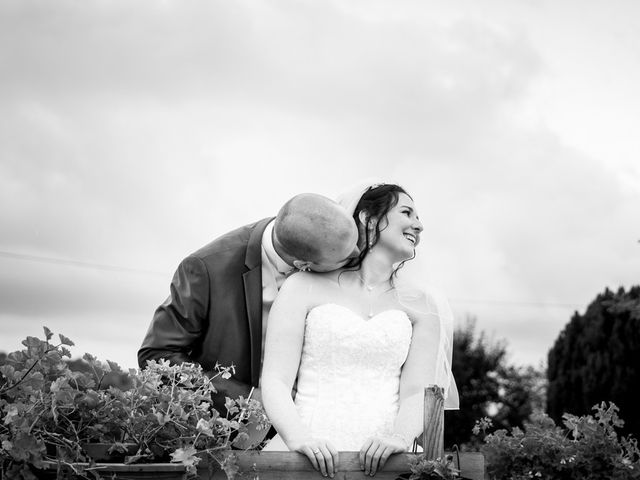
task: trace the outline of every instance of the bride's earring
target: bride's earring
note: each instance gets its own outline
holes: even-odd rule
[[[359,211],[359,220],[360,224],[358,225],[360,233],[366,233],[366,245],[367,251],[371,251],[373,249],[375,241],[375,232],[377,221],[370,216],[365,210]]]
[[[374,245],[374,229],[371,227],[368,228],[368,232],[367,239],[368,237],[368,242],[367,246],[369,251],[371,251],[373,249]]]

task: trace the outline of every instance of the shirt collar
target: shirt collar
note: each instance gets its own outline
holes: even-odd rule
[[[273,245],[272,234],[274,226],[274,220],[271,220],[265,229],[262,238],[262,246],[264,249],[268,259],[278,272],[285,275],[291,272],[294,268],[285,262],[277,253]]]

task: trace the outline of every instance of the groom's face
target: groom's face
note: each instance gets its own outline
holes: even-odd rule
[[[320,263],[313,263],[310,265],[310,269],[315,272],[319,273],[333,271],[338,269],[342,267],[346,264],[352,259],[357,257],[359,255],[359,251],[356,246],[356,250],[346,258],[342,259],[338,261],[332,261],[328,260],[324,262]]]
[[[356,244],[357,242],[357,231],[356,234],[340,245],[341,248],[334,250],[329,253],[325,254],[322,260],[316,263],[312,263],[308,266],[312,271],[320,273],[336,270],[342,267],[350,261],[350,260],[359,256],[360,252]]]

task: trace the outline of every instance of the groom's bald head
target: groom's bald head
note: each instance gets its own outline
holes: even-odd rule
[[[279,255],[288,263],[299,268],[307,267],[315,271],[329,271],[341,267],[349,258],[358,253],[356,245],[358,237],[356,225],[345,209],[334,201],[321,195],[308,193],[295,196],[285,203],[276,217],[274,228],[274,246]]]

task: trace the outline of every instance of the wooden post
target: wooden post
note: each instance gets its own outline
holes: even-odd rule
[[[425,388],[424,395],[424,418],[423,441],[424,456],[426,460],[434,460],[438,458],[442,458],[444,454],[444,390],[436,385],[430,385]]]

